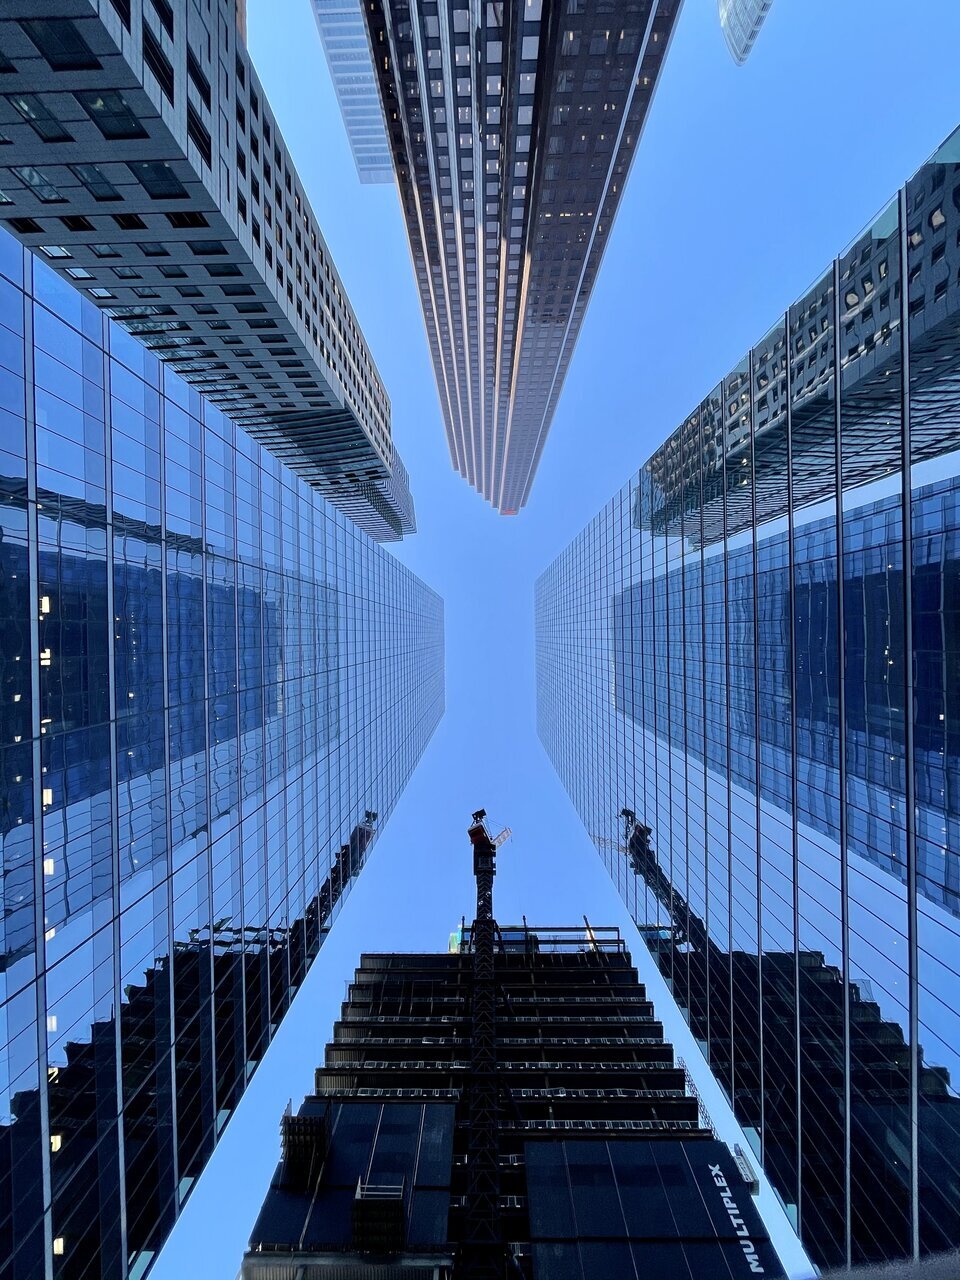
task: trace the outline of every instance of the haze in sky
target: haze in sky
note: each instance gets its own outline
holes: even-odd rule
[[[620,923],[669,1037],[690,1066],[722,1137],[743,1140],[536,737],[532,583],[541,571],[960,121],[960,7],[952,0],[781,0],[773,8],[747,65],[735,67],[724,45],[714,0],[686,0],[528,506],[519,518],[498,517],[450,467],[396,190],[358,184],[308,0],[249,0],[250,50],[391,397],[395,440],[411,474],[420,532],[392,550],[446,599],[447,713],[153,1271],[154,1280],[232,1280],[278,1158],[280,1112],[312,1089],[312,1078],[361,950],[441,950],[462,915],[472,916],[474,891],[466,830],[472,810],[486,807],[493,830],[508,824],[515,834],[500,856],[494,908],[502,924],[526,915],[531,924]],[[764,1191],[760,1205],[792,1276],[810,1271],[772,1192]]]

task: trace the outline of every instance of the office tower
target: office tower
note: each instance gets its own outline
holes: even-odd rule
[[[741,65],[746,62],[774,0],[718,0],[718,8],[721,26],[727,46],[734,60]]]
[[[441,715],[443,699],[442,605],[436,595],[49,267],[0,231],[0,848],[3,878],[0,971],[0,1275],[4,1280],[143,1277],[306,973],[347,887],[365,861]]]
[[[393,167],[377,85],[374,75],[366,27],[360,0],[313,0],[313,7],[325,55],[359,178],[362,183],[389,183],[393,181]]]
[[[539,733],[550,756],[681,1006],[817,1263],[830,1266],[931,1253],[960,1245],[960,1115],[960,982],[954,961],[960,940],[960,712],[956,620],[960,568],[960,249],[960,134],[954,135],[690,415],[540,579],[537,589]]]
[[[481,826],[480,857],[489,849],[488,893],[473,925],[456,930],[446,954],[363,954],[310,1097],[282,1123],[283,1156],[257,1222],[241,1273],[243,1280],[298,1274],[371,1277],[389,1272],[431,1280],[510,1276],[530,1280],[616,1280],[643,1274],[700,1280],[783,1274],[752,1200],[744,1169],[716,1137],[664,1035],[617,928],[495,926],[491,902],[493,847]]]
[[[374,0],[365,10],[451,457],[459,473],[503,514],[516,514],[526,503],[679,9],[678,0],[578,0],[542,6],[540,0],[470,6],[463,0],[437,6],[430,0]]]
[[[0,132],[4,138],[0,222],[260,443],[264,444],[377,540],[395,540],[416,528],[407,475],[392,443],[389,400],[244,44],[242,6],[231,0],[201,6],[181,0],[78,0],[52,14],[44,0],[15,0],[0,15]]]

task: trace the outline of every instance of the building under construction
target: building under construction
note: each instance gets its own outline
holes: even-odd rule
[[[737,1280],[754,1275],[781,1277],[782,1269],[752,1201],[749,1174],[713,1132],[696,1096],[691,1095],[617,928],[498,926],[491,911],[495,852],[479,811],[470,830],[478,888],[477,918],[452,936],[448,953],[363,955],[310,1098],[282,1121],[283,1154],[243,1263],[242,1280],[319,1280],[326,1276],[359,1280],[502,1280],[618,1280],[654,1275],[659,1280]]]

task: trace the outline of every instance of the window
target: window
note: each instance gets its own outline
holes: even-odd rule
[[[178,229],[205,228],[210,224],[203,213],[192,211],[183,211],[181,212],[171,212],[166,214],[167,219],[171,226]]]
[[[129,31],[131,23],[131,15],[130,0],[111,0],[112,6],[120,18],[125,28]]]
[[[174,17],[172,8],[168,0],[151,0],[152,6],[171,41],[174,37]]]
[[[48,64],[53,70],[95,70],[101,68],[101,64],[89,48],[72,21],[61,18],[22,20],[20,24]]]
[[[95,164],[75,164],[68,166],[70,171],[94,198],[99,202],[122,200],[122,197],[115,187],[105,178],[102,172]]]
[[[12,171],[29,190],[43,203],[57,203],[64,202],[65,198],[60,191],[45,178],[42,171],[32,166],[13,167]]]
[[[172,105],[174,101],[174,75],[172,66],[156,37],[145,22],[142,29],[142,48],[144,61],[157,80],[163,94]]]
[[[60,220],[67,229],[73,232],[92,232],[95,228],[88,218],[79,215],[63,216]]]
[[[147,133],[120,93],[112,90],[100,91],[77,91],[74,95],[79,104],[97,126],[106,140],[138,139],[148,137]]]
[[[136,214],[114,214],[113,218],[118,227],[124,230],[141,230],[146,229],[146,225],[141,217]]]
[[[129,170],[147,192],[152,199],[182,199],[187,197],[187,191],[168,163],[160,161],[148,161],[144,162],[128,163]]]
[[[209,80],[203,71],[193,52],[188,47],[187,54],[187,70],[189,78],[194,85],[208,110],[211,106],[211,93]]]
[[[139,245],[141,252],[147,257],[164,257],[169,256],[167,249],[161,244],[154,242],[146,242]]]
[[[51,112],[45,106],[38,95],[32,94],[7,95],[7,100],[18,113],[45,142],[71,142],[73,138]]]
[[[206,164],[211,165],[212,155],[210,135],[192,104],[188,102],[187,109],[187,126],[189,139],[193,141]]]
[[[199,242],[191,242],[189,248],[197,256],[225,255],[227,251],[225,247],[221,242],[215,241],[201,241]]]

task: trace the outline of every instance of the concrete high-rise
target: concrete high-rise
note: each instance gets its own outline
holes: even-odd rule
[[[489,964],[482,959],[484,922],[480,913],[472,926],[456,930],[446,954],[364,954],[310,1097],[282,1122],[283,1155],[241,1268],[243,1280],[266,1280],[279,1275],[376,1277],[387,1273],[431,1280],[481,1276],[533,1280],[619,1280],[640,1275],[696,1280],[783,1274],[752,1199],[745,1168],[715,1136],[668,1043],[617,929],[586,925],[567,928],[500,927],[487,915]]]
[[[960,953],[960,716],[958,597],[960,570],[960,197],[960,139],[957,132],[922,168],[691,413],[539,580],[537,592],[539,734],[612,875],[816,1263],[827,1266],[918,1256],[960,1246],[960,975],[951,958]]]
[[[127,1280],[144,1276],[215,1145],[440,718],[443,706],[443,613],[435,594],[81,293],[0,230],[0,1245],[2,1280]]]
[[[375,0],[364,6],[451,457],[457,471],[502,514],[517,514],[527,500],[679,10],[678,0],[571,0],[563,5],[531,0],[469,5],[463,0]]]
[[[0,219],[5,227],[246,431],[378,540],[395,540],[416,528],[407,475],[392,443],[390,402],[246,48],[236,0],[197,5],[183,0],[72,0],[51,10],[45,0],[11,0],[0,12],[0,133],[5,167],[0,190]]]

